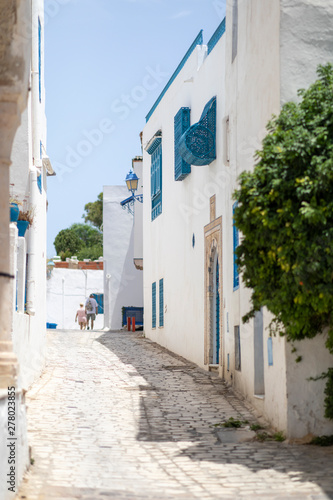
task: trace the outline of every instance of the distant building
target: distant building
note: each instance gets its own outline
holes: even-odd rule
[[[58,329],[79,329],[78,323],[75,323],[75,315],[80,303],[84,303],[91,293],[93,293],[99,305],[98,312],[94,326],[94,330],[103,329],[104,325],[104,301],[103,278],[103,258],[97,261],[79,261],[75,258],[71,258],[64,262],[54,259],[54,265],[52,271],[48,265],[49,270],[47,278],[47,324]]]
[[[126,206],[122,208],[119,203],[130,196],[126,186],[104,186],[103,193],[103,242],[104,264],[104,320],[106,329],[120,329],[123,325],[123,308],[132,306],[137,307],[143,307],[142,283],[143,277],[141,268],[142,260],[142,232],[136,229],[133,220],[133,214],[128,211]],[[142,163],[134,160],[132,164]]]

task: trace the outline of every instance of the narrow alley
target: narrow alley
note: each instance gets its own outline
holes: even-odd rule
[[[261,442],[223,443],[214,424],[221,423],[231,417],[253,423],[257,421],[249,411],[223,384],[221,380],[144,338],[140,333],[117,332],[61,331],[48,331],[47,366],[41,378],[27,394],[29,442],[32,448],[32,465],[21,486],[17,499],[72,499],[99,500],[112,498],[121,500],[212,499],[303,499],[322,500],[333,497],[333,449],[273,442]]]

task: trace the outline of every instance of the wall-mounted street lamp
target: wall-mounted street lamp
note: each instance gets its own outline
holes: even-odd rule
[[[139,179],[135,173],[131,169],[130,171],[127,175],[125,181],[128,189],[131,193],[131,196],[121,202],[120,203],[123,209],[127,209],[129,213],[134,214],[134,211],[132,207],[134,206],[134,202],[137,201],[141,203],[143,203],[143,196],[142,194],[136,195],[135,192],[137,190],[138,186],[138,181]]]

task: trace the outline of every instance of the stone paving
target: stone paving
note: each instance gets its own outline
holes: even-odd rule
[[[140,333],[117,332],[61,331],[48,331],[48,353],[47,366],[41,378],[27,394],[29,436],[34,464],[26,475],[16,499],[71,500],[77,499],[92,500],[167,500],[228,499],[321,500],[333,498],[333,449],[273,442],[220,443],[214,425],[231,417],[255,423],[255,418],[241,401],[237,399],[221,380],[144,338]]]

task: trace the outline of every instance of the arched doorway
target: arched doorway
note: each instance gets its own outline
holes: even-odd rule
[[[222,267],[222,217],[212,220],[205,228],[205,285],[206,289],[205,300],[205,326],[204,349],[204,364],[212,371],[218,371],[223,377],[223,335],[222,322],[223,318]],[[213,210],[212,218],[216,215]]]

